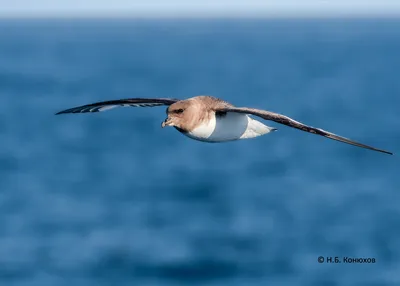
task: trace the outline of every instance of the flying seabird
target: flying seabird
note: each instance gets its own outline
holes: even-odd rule
[[[196,96],[191,98],[183,100],[168,98],[136,98],[105,101],[76,107],[61,111],[55,114],[99,112],[111,109],[119,106],[126,107],[142,107],[169,106],[166,110],[167,117],[162,123],[161,127],[171,126],[175,127],[178,131],[193,139],[205,142],[223,142],[257,137],[271,132],[278,129],[267,126],[259,121],[252,118],[248,115],[253,115],[263,119],[277,122],[297,129],[356,146],[380,152],[393,155],[393,153],[366,145],[318,128],[311,127],[280,114],[264,110],[245,107],[236,107],[229,103],[220,99],[210,96]]]

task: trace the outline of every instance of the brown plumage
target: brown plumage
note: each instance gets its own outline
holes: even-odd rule
[[[167,108],[167,119],[163,123],[163,127],[170,125],[177,127],[181,131],[188,132],[194,129],[205,122],[211,120],[217,110],[234,106],[220,99],[210,96],[198,96],[184,100],[181,100],[171,105]]]

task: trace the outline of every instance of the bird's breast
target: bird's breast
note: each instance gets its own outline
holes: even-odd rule
[[[238,113],[229,112],[221,116],[212,116],[209,121],[205,121],[192,130],[183,134],[193,139],[208,142],[219,142],[230,141],[256,137],[268,133],[270,128],[258,121],[251,118],[247,115]]]

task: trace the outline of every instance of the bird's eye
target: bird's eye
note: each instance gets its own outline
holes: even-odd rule
[[[179,109],[174,112],[177,113],[180,114],[178,113],[183,113],[184,110],[183,109]]]

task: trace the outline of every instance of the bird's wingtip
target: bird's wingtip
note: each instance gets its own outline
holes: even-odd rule
[[[63,110],[56,113],[54,115],[66,114],[67,113],[72,113],[73,110],[71,109],[65,109],[67,110]]]
[[[394,155],[395,154],[389,151],[383,150],[378,149],[378,151],[379,151],[386,154],[390,155]]]

